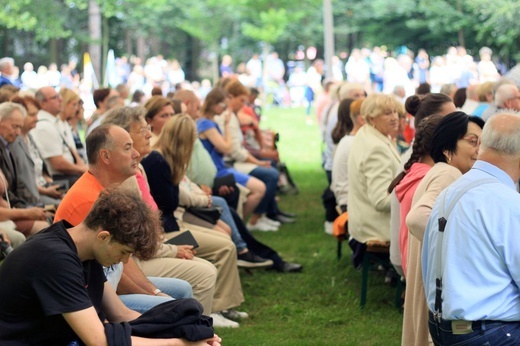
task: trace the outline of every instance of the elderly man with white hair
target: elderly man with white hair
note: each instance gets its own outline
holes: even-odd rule
[[[479,155],[472,169],[443,191],[438,197],[427,224],[422,251],[422,266],[425,291],[429,310],[429,330],[435,345],[518,345],[520,341],[520,253],[517,249],[520,242],[520,235],[518,231],[520,196],[515,188],[520,178],[520,116],[511,114],[497,114],[490,118],[483,129]]]
[[[513,84],[504,84],[499,87],[496,91],[495,96],[495,105],[497,108],[497,110],[505,109],[509,110],[520,111],[520,92],[517,86]]]
[[[0,71],[1,75],[0,78],[0,87],[7,85],[13,85],[20,88],[20,83],[15,77],[15,70],[14,59],[9,57],[5,57],[0,59]]]

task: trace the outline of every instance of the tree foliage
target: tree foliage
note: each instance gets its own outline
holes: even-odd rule
[[[136,40],[144,41],[146,54],[162,53],[168,57],[183,57],[186,62],[192,54],[231,54],[243,61],[254,52],[261,52],[261,41],[279,51],[282,58],[286,59],[301,46],[317,46],[320,53],[323,48],[323,25],[322,0],[175,0],[97,0],[106,26],[104,36],[107,46],[115,50],[117,55],[138,53]],[[506,57],[514,57],[519,47],[520,28],[515,21],[520,15],[520,2],[506,0],[395,0],[333,0],[336,48],[337,53],[361,46],[386,45],[390,51],[404,45],[414,50],[423,47],[434,53],[443,53],[448,46],[463,43],[475,54],[479,47],[487,45]],[[16,41],[34,40],[33,48],[27,46],[23,55],[40,58],[42,64],[49,55],[50,41],[57,41],[58,53],[81,55],[90,41],[88,33],[88,0],[0,0],[3,10],[0,14],[0,25],[3,29],[0,39],[2,55],[20,54],[20,49],[15,49]]]

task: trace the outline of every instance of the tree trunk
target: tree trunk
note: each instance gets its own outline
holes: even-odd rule
[[[108,19],[106,16],[102,16],[102,55],[101,53],[102,60],[101,69],[103,81],[102,82],[104,86],[109,86],[108,81],[105,80],[105,73],[107,62],[107,58],[109,47],[109,26]]]
[[[127,29],[125,32],[126,53],[126,55],[127,55],[129,59],[133,53],[132,36],[131,32]]]
[[[218,47],[219,47],[218,43],[213,43],[210,48],[211,52],[212,59],[211,64],[212,62],[212,69],[213,85],[214,85],[218,82],[219,76],[219,51]]]
[[[191,46],[191,56],[190,56],[186,58],[190,60],[189,69],[189,80],[198,80],[199,78],[198,68],[199,66],[199,62],[201,51],[201,47],[200,40],[197,38],[190,36]]]
[[[465,47],[465,43],[464,34],[463,28],[460,28],[458,32],[458,36],[459,46]],[[462,2],[459,0],[457,0],[457,11],[462,14]]]
[[[137,55],[141,60],[142,65],[144,66],[145,62],[145,47],[146,47],[145,43],[145,39],[142,35],[138,34],[137,41]]]
[[[50,59],[49,63],[53,63],[53,62],[57,64],[59,69],[59,65],[57,49],[57,40],[55,39],[50,39],[49,42],[49,59]]]
[[[101,11],[99,5],[96,0],[89,0],[89,33],[90,37],[89,48],[89,52],[93,67],[97,80],[100,80],[101,72],[101,43],[102,39],[101,34]]]

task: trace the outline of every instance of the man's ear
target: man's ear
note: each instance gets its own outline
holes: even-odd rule
[[[111,234],[107,231],[102,230],[97,233],[97,239],[101,240],[102,241],[110,240]]]
[[[101,149],[99,155],[100,155],[100,159],[105,163],[109,163],[110,158],[110,154],[108,150],[106,149]]]

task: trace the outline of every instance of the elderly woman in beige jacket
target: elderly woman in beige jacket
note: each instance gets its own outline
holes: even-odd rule
[[[390,240],[390,196],[387,191],[399,168],[400,158],[393,140],[397,133],[398,125],[397,101],[391,95],[371,94],[365,100],[361,108],[361,114],[366,123],[357,133],[353,141],[348,163],[349,193],[348,197],[349,231],[352,238],[350,243],[354,251],[353,261],[356,267],[360,265],[364,252],[364,243],[371,240],[382,241],[386,242]]]

